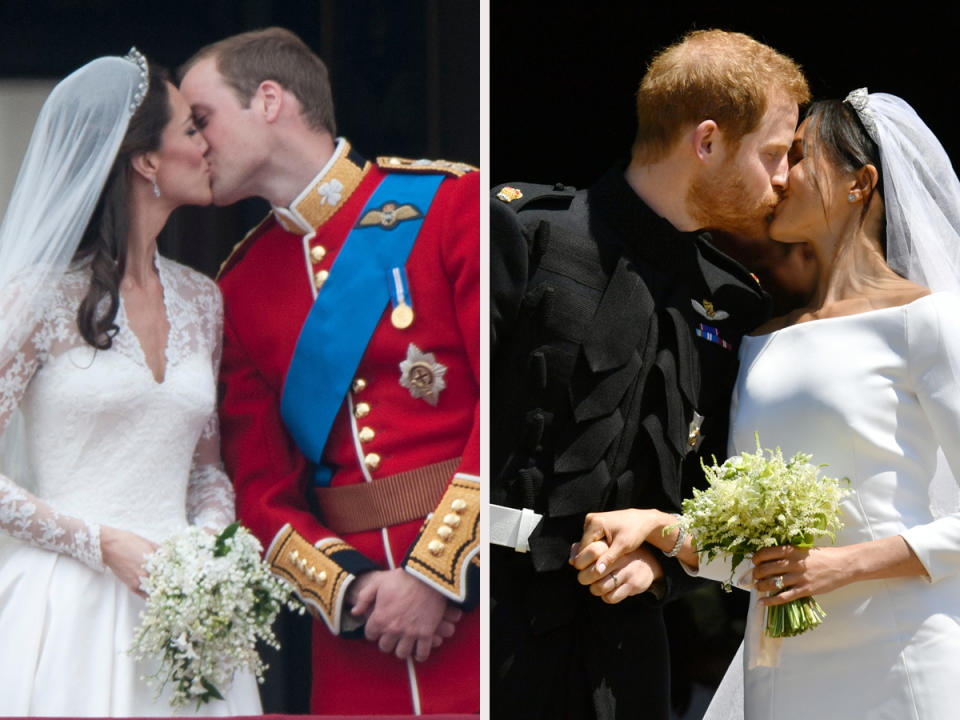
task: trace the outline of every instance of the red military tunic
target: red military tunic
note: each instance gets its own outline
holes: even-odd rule
[[[319,714],[479,712],[479,620],[477,611],[466,612],[455,633],[423,663],[399,660],[365,639],[340,635],[347,587],[357,573],[376,568],[404,567],[455,602],[471,602],[467,579],[478,563],[479,413],[479,198],[479,173],[453,163],[381,159],[376,166],[361,160],[342,139],[331,161],[288,209],[276,210],[241,243],[222,269],[219,281],[225,304],[225,332],[221,376],[221,429],[224,459],[236,487],[239,518],[261,539],[276,573],[291,581],[324,624],[314,623],[312,711]],[[337,533],[311,510],[312,465],[295,445],[279,413],[286,375],[304,321],[344,242],[387,167],[400,172],[443,172],[448,175],[440,184],[405,266],[414,318],[408,328],[395,327],[387,307],[373,334],[331,429],[321,462],[332,470],[331,488],[373,483],[426,468],[444,468],[446,486],[428,523],[421,517],[382,528]],[[411,357],[433,370],[432,399],[413,391],[409,369]]]

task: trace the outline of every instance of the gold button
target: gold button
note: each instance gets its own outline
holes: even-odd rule
[[[453,531],[450,527],[446,525],[441,525],[437,531],[437,535],[443,540],[448,540],[453,535]]]
[[[368,442],[374,439],[375,433],[373,429],[369,427],[363,427],[358,434],[359,440],[364,443]]]
[[[325,571],[321,571],[317,573],[316,580],[320,586],[324,585],[327,579],[327,574]]]
[[[467,503],[463,499],[457,498],[452,501],[451,506],[452,509],[459,514],[463,512],[467,508]]]
[[[362,378],[358,378],[354,380],[352,385],[352,389],[354,393],[358,393],[363,391],[367,387],[367,382]]]
[[[315,579],[316,575],[316,570],[313,566],[309,566],[306,572],[307,576],[307,577],[311,579]]]
[[[443,517],[443,523],[453,528],[459,527],[460,522],[460,518],[457,514],[449,513]]]
[[[300,572],[306,572],[307,564],[307,562],[305,558],[300,558],[298,562],[297,563],[298,568],[302,571]]]
[[[323,285],[329,275],[329,270],[320,270],[315,274],[314,278],[315,284],[318,290]]]
[[[433,540],[428,545],[428,550],[434,555],[440,555],[445,547],[444,543],[438,540]]]
[[[326,248],[320,245],[318,245],[311,248],[310,253],[311,260],[315,263],[321,262],[324,258],[326,254]]]
[[[374,453],[368,453],[364,458],[364,463],[366,467],[370,470],[376,470],[381,462],[381,458],[378,454]]]
[[[298,560],[299,554],[297,550],[294,550],[289,553],[289,558],[291,562],[295,564]]]
[[[369,414],[370,410],[370,405],[366,403],[362,402],[356,405],[354,411],[355,417],[360,418],[364,418]]]

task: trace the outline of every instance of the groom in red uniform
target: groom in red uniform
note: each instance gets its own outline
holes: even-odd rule
[[[314,614],[312,712],[326,714],[479,712],[479,624],[477,611],[479,484],[479,177],[473,168],[458,163],[386,157],[369,162],[336,133],[327,69],[302,41],[287,30],[272,28],[231,37],[200,50],[183,68],[181,88],[207,141],[214,201],[220,206],[257,195],[272,203],[273,212],[240,243],[221,270],[219,281],[225,301],[225,332],[221,374],[223,455],[236,487],[239,518],[259,536],[275,573],[291,582]]]

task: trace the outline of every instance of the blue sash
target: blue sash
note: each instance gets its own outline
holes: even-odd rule
[[[304,455],[316,464],[314,485],[329,485],[331,472],[319,463],[332,425],[368,343],[391,299],[392,270],[404,265],[444,175],[387,174],[358,215],[361,221],[372,211],[382,209],[385,203],[393,203],[399,208],[409,204],[418,212],[417,216],[390,224],[356,225],[345,240],[303,326],[286,376],[281,403],[281,414],[293,438]]]

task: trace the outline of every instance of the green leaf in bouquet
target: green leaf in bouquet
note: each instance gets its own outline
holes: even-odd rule
[[[224,557],[229,551],[229,547],[226,542],[235,535],[240,526],[240,522],[234,522],[229,525],[217,536],[214,551],[214,557]]]

